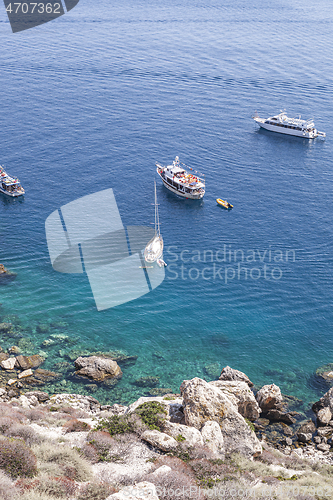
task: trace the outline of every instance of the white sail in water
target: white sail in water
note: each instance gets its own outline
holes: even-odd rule
[[[166,265],[162,258],[163,256],[163,239],[160,233],[160,228],[158,208],[157,200],[156,187],[156,183],[154,180],[155,198],[155,233],[153,238],[149,242],[146,247],[144,251],[144,257],[146,262],[151,263],[156,262],[161,267]]]

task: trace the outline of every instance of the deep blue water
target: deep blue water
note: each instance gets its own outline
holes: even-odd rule
[[[318,366],[333,361],[332,184],[332,34],[333,14],[329,0],[259,2],[209,0],[204,3],[185,1],[160,2],[81,0],[77,7],[58,20],[25,32],[12,34],[4,8],[0,8],[0,128],[1,162],[9,173],[19,177],[27,192],[24,200],[7,200],[0,194],[0,261],[19,275],[13,283],[0,287],[1,317],[16,313],[37,351],[48,334],[37,333],[36,325],[60,320],[68,323],[65,333],[90,350],[122,349],[139,356],[136,365],[124,369],[124,376],[116,391],[97,390],[96,398],[126,401],[143,393],[131,384],[138,376],[159,375],[160,385],[177,391],[183,378],[205,377],[204,366],[215,362],[242,370],[258,385],[275,381],[283,391],[311,402],[320,394],[312,376]],[[45,218],[61,206],[91,192],[113,188],[124,225],[148,225],[152,220],[153,179],[156,178],[167,267],[164,283],[141,299],[98,313],[86,277],[60,274],[51,269],[44,229]],[[206,174],[206,193],[202,202],[181,199],[164,189],[155,172],[154,161],[169,162],[176,157]],[[290,116],[314,117],[317,129],[327,132],[327,139],[308,140],[260,131],[251,118],[256,109],[263,118],[286,108]],[[216,205],[216,197],[227,198],[235,207],[229,213]],[[52,368],[59,358],[59,346],[49,351],[46,367]],[[78,392],[85,389],[69,381],[66,389]],[[184,262],[200,255],[200,262]],[[227,262],[219,262],[225,249]],[[164,359],[152,355],[156,351],[162,352]],[[14,341],[1,341],[4,348]]]

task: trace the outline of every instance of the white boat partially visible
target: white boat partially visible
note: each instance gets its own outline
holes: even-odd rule
[[[21,196],[25,194],[25,191],[21,185],[19,179],[11,177],[7,174],[2,166],[0,166],[0,192],[1,192],[6,195],[12,197],[16,197]]]
[[[256,111],[253,118],[258,124],[262,128],[271,131],[310,139],[318,137],[326,137],[326,133],[318,131],[315,127],[313,119],[306,120],[302,120],[300,116],[297,118],[289,118],[285,111],[281,111],[278,115],[273,116],[266,119],[260,118]]]
[[[160,233],[160,226],[158,209],[156,189],[156,181],[154,181],[155,197],[155,233],[153,238],[149,242],[145,248],[144,253],[144,257],[146,262],[150,263],[157,262],[159,267],[166,266],[166,264],[163,260],[163,250],[164,246],[163,239]]]

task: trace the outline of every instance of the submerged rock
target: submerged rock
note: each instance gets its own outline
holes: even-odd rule
[[[147,376],[145,377],[141,377],[134,381],[134,384],[140,387],[155,387],[159,382],[159,377],[155,376]]]
[[[0,366],[5,370],[13,370],[16,362],[16,358],[14,357],[10,357],[0,362]]]
[[[14,326],[13,324],[4,322],[2,323],[0,323],[0,333],[4,333],[4,334],[8,333],[13,330]]]
[[[33,375],[33,373],[31,369],[30,368],[26,370],[25,370],[18,375],[18,377],[19,379],[26,378]]]
[[[218,362],[214,362],[216,363],[211,363],[204,366],[204,371],[209,378],[214,379],[218,379],[220,375],[221,371],[220,370],[220,363]]]
[[[17,346],[13,345],[15,346],[11,346],[8,350],[9,355],[10,354],[17,355],[21,353],[21,349]]]
[[[50,325],[46,323],[41,323],[37,325],[37,332],[42,333],[47,333],[50,329]]]
[[[333,385],[333,363],[329,363],[320,367],[316,370],[315,375],[320,379],[330,385]]]
[[[238,412],[237,408],[224,393],[217,388],[203,380],[198,378],[194,378],[183,382],[180,388],[183,396],[183,401],[185,420],[186,425],[192,426],[200,430],[207,421],[214,421],[218,423],[221,429],[225,445],[225,448],[228,453],[239,452],[246,456],[257,456],[262,452],[262,448],[258,439],[245,420]]]
[[[34,355],[28,356],[26,356],[20,355],[16,357],[16,367],[21,369],[26,370],[30,368],[38,368],[45,360],[46,359],[37,354]]]
[[[219,380],[240,381],[245,382],[251,387],[254,385],[250,380],[247,375],[242,372],[238,370],[232,369],[231,367],[227,366],[222,370]]]
[[[2,352],[0,352],[0,365],[1,367],[1,362],[8,359],[9,358],[9,354]]]
[[[122,372],[120,368],[116,362],[110,359],[94,356],[88,357],[80,357],[76,359],[74,363],[75,367],[75,373],[77,376],[91,379],[95,381],[101,382],[107,379],[118,379],[122,377]]]
[[[288,412],[284,412],[278,409],[271,409],[266,413],[266,417],[271,421],[282,422],[286,423],[287,425],[291,425],[295,423],[296,423],[296,419],[289,413]]]
[[[16,278],[17,274],[17,273],[12,272],[5,268],[3,264],[0,264],[0,284],[4,284],[8,282],[12,281]]]
[[[162,396],[169,395],[172,393],[172,389],[170,388],[153,388],[148,391],[151,396]]]
[[[36,383],[36,385],[42,385],[48,382],[52,381],[61,377],[62,376],[58,373],[47,370],[41,369],[42,368],[38,368],[33,372],[33,377],[29,378],[29,382],[33,385]]]

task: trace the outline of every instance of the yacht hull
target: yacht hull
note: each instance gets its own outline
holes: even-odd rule
[[[275,125],[257,122],[261,128],[271,131],[287,135],[290,135],[309,139],[314,138],[318,136],[318,134],[316,130],[312,132],[304,132],[296,130],[286,128]]]

